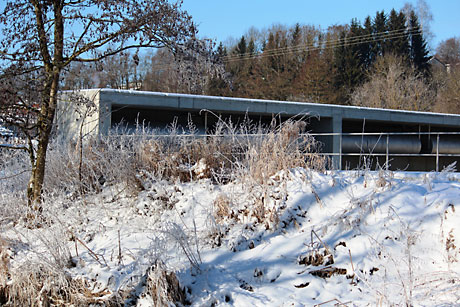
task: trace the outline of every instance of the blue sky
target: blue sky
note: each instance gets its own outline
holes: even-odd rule
[[[320,26],[324,29],[331,25],[349,23],[353,17],[362,22],[367,15],[375,16],[376,11],[384,10],[388,13],[394,8],[399,11],[408,1],[416,6],[416,1],[400,0],[284,0],[233,0],[229,1],[217,0],[184,0],[183,7],[192,15],[194,20],[199,26],[199,33],[201,37],[206,37],[225,42],[230,37],[239,38],[252,26],[260,29],[268,27],[274,23],[278,23],[290,26],[296,23]],[[433,20],[430,26],[434,36],[431,42],[432,47],[436,47],[440,41],[456,36],[460,36],[460,0],[426,0],[433,16]]]

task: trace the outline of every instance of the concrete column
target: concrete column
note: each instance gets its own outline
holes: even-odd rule
[[[339,133],[339,135],[334,135],[332,139],[332,152],[335,154],[341,154],[341,144],[342,122],[342,115],[340,114],[333,114],[332,121],[332,132],[335,133]],[[341,155],[334,155],[332,159],[332,165],[334,169],[336,169],[340,170],[341,168]]]
[[[112,104],[108,101],[101,99],[101,95],[103,95],[103,93],[99,92],[98,97],[96,104],[99,108],[99,133],[98,131],[99,136],[104,135],[108,135],[111,128],[111,126]]]

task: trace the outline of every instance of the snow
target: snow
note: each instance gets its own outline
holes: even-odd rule
[[[9,137],[13,136],[13,132],[10,130],[2,126],[0,126],[0,137]]]
[[[156,259],[160,259],[177,275],[180,282],[187,290],[187,299],[194,306],[331,306],[340,303],[350,306],[398,305],[429,306],[445,306],[460,305],[459,225],[460,173],[424,173],[343,171],[324,174],[302,169],[293,169],[274,176],[268,186],[259,186],[240,181],[217,186],[207,179],[189,183],[172,183],[152,180],[144,191],[131,193],[118,186],[106,186],[100,193],[80,199],[61,197],[44,204],[44,214],[53,220],[51,225],[31,230],[21,223],[4,227],[0,236],[10,240],[12,252],[11,269],[25,262],[49,261],[56,246],[66,246],[76,266],[67,269],[71,276],[88,280],[94,287],[94,291],[107,289],[111,292],[133,287],[143,292],[142,278]],[[153,306],[152,298],[144,294],[137,302],[137,306]],[[193,170],[199,174],[206,169],[202,162]],[[263,206],[265,217],[258,219],[257,214]],[[313,263],[316,256],[324,258]]]
[[[21,143],[25,143],[19,137],[15,136],[15,133],[11,130],[4,127],[0,125],[0,147],[9,148],[20,148],[27,149],[27,147]]]

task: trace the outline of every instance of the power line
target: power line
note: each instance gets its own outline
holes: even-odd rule
[[[330,40],[326,40],[322,42],[293,46],[282,47],[265,50],[261,53],[240,55],[229,55],[222,58],[223,62],[230,63],[252,59],[270,57],[295,53],[298,52],[309,52],[317,50],[332,49],[340,47],[347,47],[356,45],[376,42],[380,42],[386,40],[396,39],[405,37],[409,35],[422,35],[422,31],[419,29],[408,29],[410,30],[404,29],[373,33],[362,35],[354,36],[347,38],[341,38]],[[151,67],[155,67],[159,70],[166,69],[175,65],[174,63],[166,64],[154,65]]]
[[[259,54],[237,55],[231,55],[223,58],[224,62],[229,62],[254,58],[261,57],[275,56],[302,51],[310,51],[335,48],[375,42],[405,37],[407,35],[420,35],[422,30],[410,30],[402,29],[386,32],[382,32],[357,36],[354,36],[350,38],[330,40],[326,40],[320,45],[314,43],[303,45],[278,48],[274,48]]]

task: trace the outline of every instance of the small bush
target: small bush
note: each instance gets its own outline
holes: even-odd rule
[[[214,209],[214,215],[213,213],[216,222],[218,223],[227,218],[231,215],[231,202],[229,198],[225,195],[224,194],[220,194],[214,201],[213,205]]]

